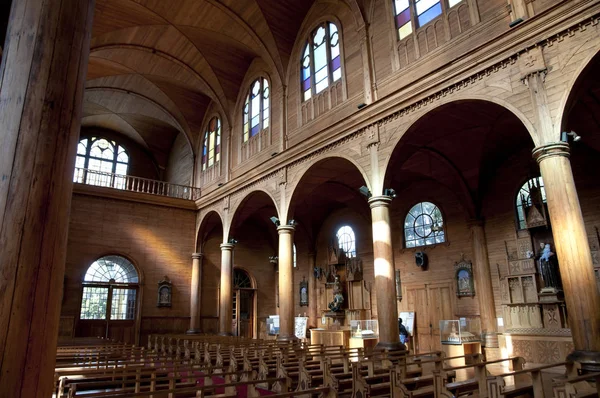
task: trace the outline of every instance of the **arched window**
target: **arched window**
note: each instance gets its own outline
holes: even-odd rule
[[[253,82],[246,98],[243,110],[243,141],[246,142],[249,138],[254,136],[263,130],[269,127],[270,107],[270,90],[268,82],[266,79],[261,77]]]
[[[443,11],[442,6],[442,0],[392,0],[394,12],[396,28],[398,32],[398,38],[401,40],[411,34],[413,30],[412,21],[412,17],[416,12],[415,25],[417,28],[425,25],[441,15]],[[448,0],[446,8],[451,8],[463,0]]]
[[[129,160],[129,156],[125,148],[118,144],[114,141],[99,137],[94,137],[81,139],[78,145],[76,161],[76,166],[74,174],[74,182],[95,185],[111,187],[121,189],[125,188],[125,184]]]
[[[546,203],[546,195],[542,177],[536,177],[529,180],[523,184],[518,193],[516,199],[516,207],[519,229],[527,229],[526,216],[526,209],[537,203]]]
[[[80,319],[85,320],[131,320],[135,318],[136,300],[139,279],[136,269],[130,261],[123,257],[115,255],[109,255],[96,260],[87,270],[83,283],[83,291],[80,315]]]
[[[342,75],[339,33],[336,24],[329,22],[324,22],[314,29],[306,43],[304,49],[301,64],[301,82],[304,101],[321,92],[332,83],[340,79]]]
[[[408,248],[421,246],[432,245],[445,242],[444,223],[442,213],[436,205],[430,202],[421,202],[412,207],[405,218],[404,227],[405,246]]]
[[[213,117],[210,121],[204,136],[202,156],[202,170],[205,170],[220,161],[221,128],[221,123],[219,118]]]
[[[348,258],[356,257],[355,235],[351,227],[346,225],[341,227],[337,232],[338,244],[339,248],[343,250]]]

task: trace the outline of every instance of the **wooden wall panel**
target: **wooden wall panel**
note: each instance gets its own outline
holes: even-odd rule
[[[141,317],[189,317],[191,265],[191,255],[194,251],[195,212],[190,211],[76,194],[73,196],[66,266],[66,280],[62,311],[62,316],[73,316],[78,320],[81,302],[82,281],[90,264],[98,258],[108,254],[121,254],[132,260],[143,276]],[[173,283],[172,308],[157,308],[157,284],[166,274]]]
[[[191,183],[192,172],[194,164],[194,160],[190,145],[183,133],[179,133],[176,138],[172,146],[169,156],[167,167],[165,171],[165,175],[164,180],[170,183],[189,186]]]

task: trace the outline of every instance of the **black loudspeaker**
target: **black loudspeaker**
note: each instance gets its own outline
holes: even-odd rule
[[[416,252],[415,255],[415,261],[417,266],[423,268],[423,269],[426,268],[427,264],[427,257],[425,253],[423,252]]]

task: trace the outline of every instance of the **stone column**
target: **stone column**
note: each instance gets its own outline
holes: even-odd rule
[[[483,220],[475,220],[469,223],[471,234],[471,240],[473,252],[474,271],[474,275],[476,287],[475,291],[479,306],[483,341],[485,348],[498,348],[497,324],[495,306],[491,276],[484,225]]]
[[[308,257],[309,287],[309,305],[308,312],[309,322],[309,326],[317,327],[317,309],[318,305],[317,290],[317,280],[314,276],[314,268],[316,265],[316,253],[309,253]]]
[[[295,227],[291,225],[281,225],[277,228],[279,236],[279,250],[278,254],[279,274],[279,284],[280,332],[277,340],[295,340],[294,327],[294,298],[295,290],[293,284],[293,239]]]
[[[569,322],[575,349],[566,359],[581,362],[587,370],[600,370],[600,294],[597,289],[588,239],[575,185],[569,158],[570,149],[567,143],[557,142],[534,148],[533,156],[539,164],[544,184],[555,246],[567,307]]]
[[[224,243],[220,245],[222,253],[221,264],[220,297],[219,328],[219,335],[226,336],[233,336],[232,329],[232,297],[233,261],[233,250],[235,245],[231,243]]]
[[[392,200],[390,196],[374,196],[369,199],[372,217],[372,225],[374,260],[375,287],[377,303],[377,310],[379,325],[379,338],[378,349],[400,349],[406,347],[399,341],[398,316],[395,289],[395,272],[391,234],[389,206]]]
[[[202,269],[202,253],[193,253],[192,258],[191,296],[190,303],[190,328],[187,332],[187,334],[196,334],[201,333],[200,315],[201,301],[201,291]]]
[[[94,4],[93,0],[33,0],[12,2],[0,75],[0,369],[0,395],[8,397],[47,397],[51,395],[60,316],[75,158],[82,114],[82,97],[87,69]]]

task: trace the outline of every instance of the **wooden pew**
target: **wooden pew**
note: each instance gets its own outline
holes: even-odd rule
[[[600,398],[600,372],[596,372],[573,377],[569,377],[565,379],[553,381],[553,392],[554,398],[589,398],[593,397]]]
[[[545,398],[544,383],[542,377],[542,371],[553,367],[564,366],[567,368],[566,376],[576,376],[577,370],[577,365],[572,362],[562,362],[558,363],[540,366],[527,369],[523,369],[488,377],[487,380],[487,388],[490,398],[504,398],[515,397],[519,395],[528,394],[532,395],[536,398]],[[514,385],[507,385],[505,379],[511,377],[515,379]],[[520,378],[517,382],[516,378]]]

